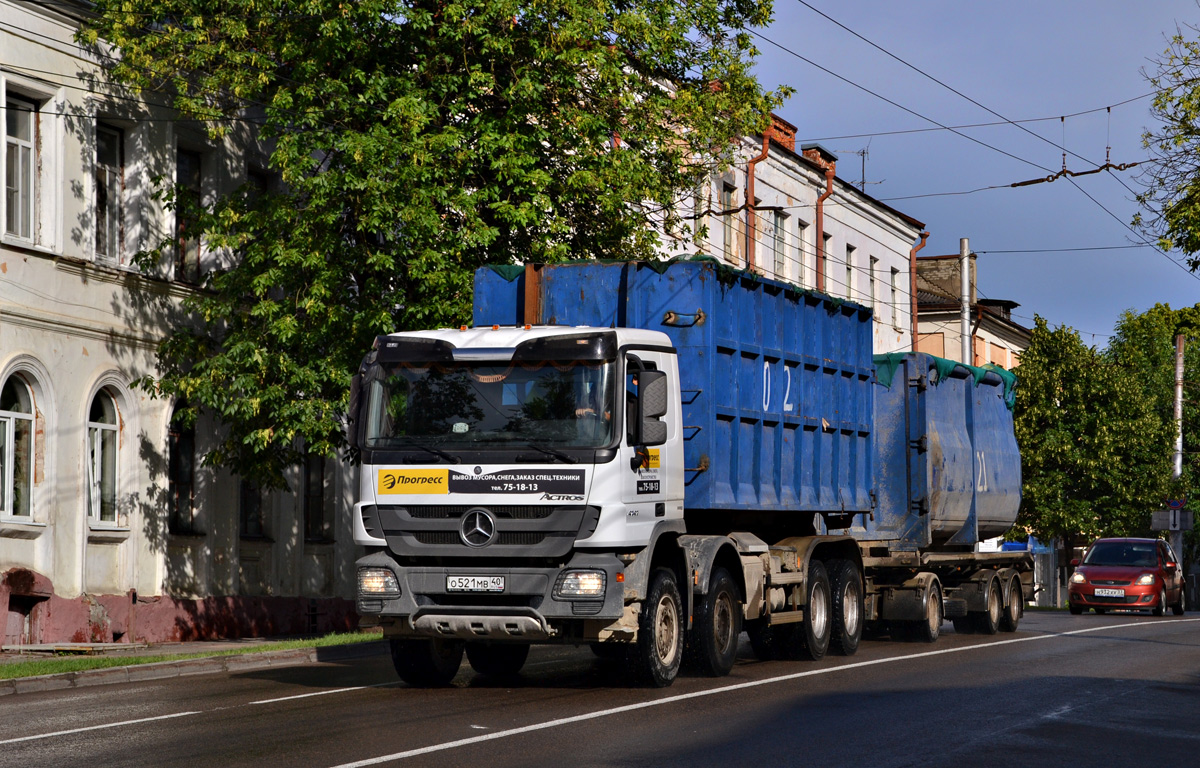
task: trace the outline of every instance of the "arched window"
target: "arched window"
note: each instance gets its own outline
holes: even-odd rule
[[[26,517],[31,516],[31,500],[33,475],[34,419],[33,402],[29,388],[18,376],[10,376],[0,390],[0,515]]]
[[[90,408],[87,426],[88,456],[88,516],[94,520],[109,522],[116,522],[118,426],[118,414],[115,401],[107,391],[101,389],[94,397]]]

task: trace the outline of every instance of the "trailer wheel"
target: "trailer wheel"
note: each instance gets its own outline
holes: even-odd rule
[[[857,650],[863,631],[863,590],[861,577],[857,568],[852,560],[830,560],[828,568],[831,592],[832,614],[832,627],[830,647],[836,653],[847,656],[853,655]]]
[[[709,590],[696,608],[693,628],[687,635],[687,659],[689,666],[704,674],[715,676],[726,676],[734,666],[741,629],[742,610],[737,589],[731,576],[725,568],[717,568],[711,573]]]
[[[1010,581],[1009,593],[1009,601],[1004,610],[1000,623],[1000,629],[1005,632],[1015,632],[1023,615],[1024,602],[1022,589],[1019,577],[1015,577]]]
[[[939,639],[941,626],[944,621],[944,616],[941,589],[935,581],[931,581],[926,595],[925,606],[925,618],[912,623],[911,638],[919,642],[934,643]]]
[[[466,657],[471,667],[479,674],[504,677],[516,676],[526,662],[530,648],[529,644],[519,643],[479,643],[473,642],[466,645]]]
[[[670,569],[661,567],[655,570],[651,576],[649,589],[638,618],[638,634],[636,643],[629,649],[628,665],[634,683],[660,688],[669,686],[677,675],[683,655],[683,645],[682,602],[674,573]]]
[[[997,578],[992,578],[989,584],[985,611],[972,612],[976,631],[981,634],[994,635],[999,631],[1002,612],[1002,598]]]
[[[390,647],[393,664],[401,680],[415,687],[438,687],[447,685],[456,675],[463,657],[464,647],[462,641],[434,639],[391,639]]]
[[[831,605],[829,581],[825,567],[820,561],[815,560],[810,562],[806,587],[806,597],[803,620],[797,625],[791,636],[797,657],[810,659],[815,661],[823,658],[829,648],[832,625],[831,616]]]

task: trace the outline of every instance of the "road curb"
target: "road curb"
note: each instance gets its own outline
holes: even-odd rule
[[[237,673],[261,669],[292,666],[321,662],[333,662],[385,653],[386,645],[382,640],[338,646],[259,652],[148,663],[4,680],[0,680],[0,696],[96,686],[217,673]]]

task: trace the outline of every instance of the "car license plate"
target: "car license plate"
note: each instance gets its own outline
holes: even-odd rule
[[[487,576],[446,576],[446,592],[503,592],[505,588],[505,577],[498,575],[491,575]]]
[[[1095,588],[1094,591],[1095,596],[1104,597],[1125,597],[1124,589],[1102,588]]]

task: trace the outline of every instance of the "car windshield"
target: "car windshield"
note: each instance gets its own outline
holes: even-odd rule
[[[614,442],[614,361],[558,361],[399,363],[373,366],[365,375],[367,404],[364,444],[368,449],[436,446],[440,448],[484,448],[507,444],[531,443],[543,447],[599,448]]]
[[[1148,542],[1099,541],[1093,544],[1083,561],[1084,565],[1115,566],[1150,567],[1157,565],[1156,544]]]

